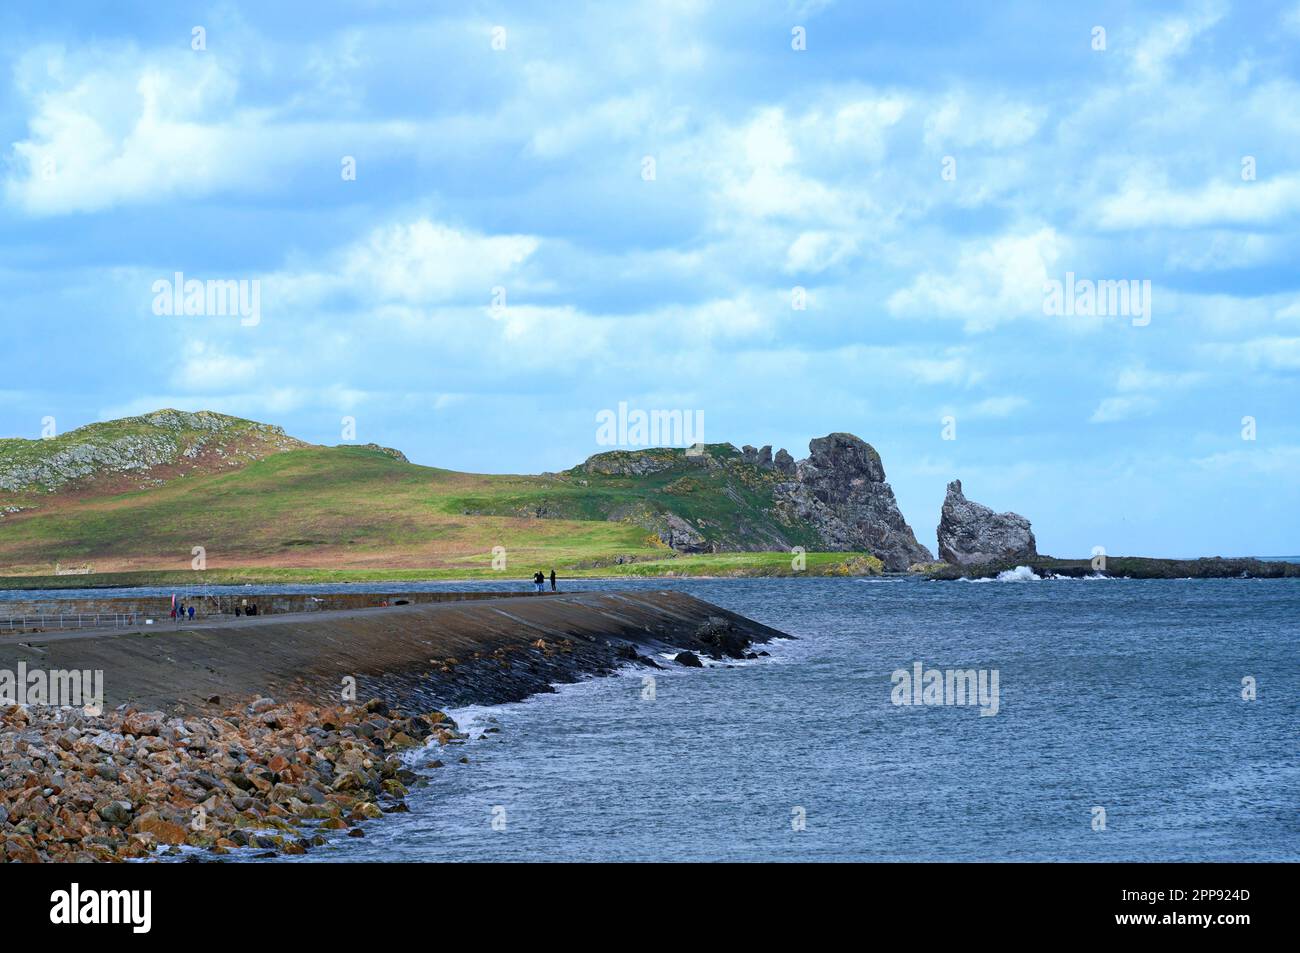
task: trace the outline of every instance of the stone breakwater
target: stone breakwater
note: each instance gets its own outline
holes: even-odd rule
[[[103,669],[106,705],[103,715],[46,706],[0,708],[0,854],[14,861],[130,859],[189,846],[218,854],[245,847],[265,853],[302,853],[334,836],[364,836],[364,823],[405,808],[406,787],[417,780],[411,764],[443,765],[464,738],[443,708],[509,702],[627,664],[659,667],[653,656],[672,655],[681,666],[698,667],[700,655],[720,660],[756,657],[751,646],[784,634],[680,592],[589,593],[272,616],[154,632],[63,633],[14,637],[0,642],[0,668]],[[362,704],[341,700],[342,688],[371,700]]]
[[[114,861],[146,857],[161,849],[177,853],[183,844],[219,855],[241,848],[252,848],[264,855],[303,854],[337,832],[363,837],[362,823],[405,808],[406,787],[417,779],[402,756],[426,744],[455,744],[464,737],[443,712],[406,713],[375,699],[361,706],[329,708],[263,698],[214,716],[182,718],[130,709],[92,718],[74,710],[8,708],[1,713],[0,756],[4,762],[0,801],[0,848],[6,861]]]

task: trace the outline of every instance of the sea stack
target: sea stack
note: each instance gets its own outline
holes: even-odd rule
[[[1013,512],[997,513],[985,506],[966,499],[959,479],[948,484],[937,533],[939,558],[950,564],[964,566],[1037,556],[1036,543],[1029,520]]]
[[[914,563],[931,561],[930,551],[918,542],[899,509],[879,455],[872,446],[853,434],[838,432],[810,441],[810,456],[794,465],[793,480],[776,485],[774,492],[777,507],[791,519],[813,526],[827,551],[866,551],[880,558],[887,571],[904,572]],[[780,451],[772,464],[785,473],[787,455]]]

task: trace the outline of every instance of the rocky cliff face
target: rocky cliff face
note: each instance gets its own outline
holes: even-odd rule
[[[655,533],[663,543],[678,552],[775,551],[802,545],[808,551],[867,552],[880,558],[888,571],[905,571],[913,563],[931,561],[931,553],[918,542],[899,510],[877,451],[857,437],[846,433],[834,433],[809,442],[810,457],[797,463],[785,449],[717,444],[692,452],[664,448],[600,453],[563,476],[588,482],[599,477],[636,481],[626,487],[638,494],[638,503],[610,509],[605,514],[607,519],[634,522]],[[545,515],[565,516],[563,508]]]
[[[852,434],[836,433],[810,441],[810,457],[793,465],[793,479],[778,484],[774,490],[775,504],[797,519],[812,524],[827,551],[867,551],[880,558],[888,571],[906,571],[911,564],[933,559],[928,549],[919,543],[900,512],[893,491],[886,480],[882,460],[873,447]]]
[[[1036,557],[1036,543],[1029,520],[1015,513],[997,513],[985,506],[966,499],[959,479],[948,484],[937,533],[940,559],[954,565],[966,566],[998,561]]]

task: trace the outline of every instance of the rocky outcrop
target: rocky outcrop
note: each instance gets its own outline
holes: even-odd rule
[[[399,450],[392,448],[383,446],[372,442],[367,444],[359,445],[359,448],[387,456],[402,463],[408,463],[410,462],[406,455]]]
[[[933,559],[927,548],[920,544],[900,512],[893,491],[886,480],[882,460],[873,447],[850,433],[834,433],[810,441],[810,457],[794,465],[794,479],[779,483],[772,492],[778,508],[786,518],[812,525],[826,551],[866,551],[880,558],[888,571],[904,572],[911,564]]]
[[[616,450],[593,455],[575,469],[591,475],[634,477],[643,476],[673,468],[687,461],[685,452],[666,448],[656,448],[644,450]]]
[[[673,550],[684,553],[694,553],[709,552],[713,548],[699,531],[684,519],[672,513],[666,513],[661,518],[661,528],[658,533],[659,539]]]
[[[967,500],[963,493],[960,479],[948,484],[937,533],[940,558],[953,565],[964,566],[1036,557],[1036,543],[1029,520],[1015,513],[996,513],[986,506]]]
[[[125,479],[133,485],[155,485],[170,476],[201,469],[220,469],[239,466],[280,451],[307,446],[303,442],[287,436],[282,428],[206,411],[194,413],[165,409],[141,416],[90,425],[44,440],[0,439],[0,491],[33,493],[54,491],[93,480]]]
[[[789,550],[798,545],[809,551],[864,552],[878,558],[887,571],[905,572],[912,564],[934,559],[928,550],[920,544],[900,512],[877,451],[852,433],[834,433],[810,441],[808,458],[797,462],[784,447],[773,453],[772,446],[714,444],[693,453],[674,447],[599,453],[560,477],[588,487],[588,478],[649,478],[642,497],[606,510],[606,519],[635,523],[655,533],[660,541],[678,553]],[[571,511],[560,507],[533,515],[559,518]]]

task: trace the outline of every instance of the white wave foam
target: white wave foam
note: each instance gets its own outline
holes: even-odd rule
[[[1017,566],[1014,569],[1000,572],[995,579],[1000,582],[1014,582],[1041,581],[1041,577],[1035,574],[1029,566]]]
[[[975,583],[1048,581],[1113,581],[1128,580],[1132,577],[1126,576],[1122,577],[1106,575],[1099,572],[1083,576],[1062,575],[1049,572],[1040,578],[1029,566],[1018,566],[1014,569],[1000,572],[996,577],[975,578],[961,577],[957,581]]]
[[[1014,569],[1000,572],[996,577],[986,578],[978,578],[960,577],[960,581],[975,583],[1042,581],[1042,577],[1038,576],[1027,566],[1018,566]]]

